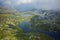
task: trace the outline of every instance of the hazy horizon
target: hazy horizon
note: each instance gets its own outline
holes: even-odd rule
[[[33,9],[31,8],[40,9],[49,10],[53,10],[57,9],[60,10],[60,0],[0,0],[0,7],[4,7],[8,8],[12,7],[15,8],[13,7],[24,8],[26,9],[27,8],[30,9],[28,8]]]

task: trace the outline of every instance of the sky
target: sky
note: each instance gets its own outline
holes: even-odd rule
[[[0,0],[0,7],[13,7],[21,5],[25,4],[23,5],[27,6],[31,5],[30,6],[35,8],[38,9],[44,9],[48,10],[55,9],[53,10],[58,9],[60,9],[60,0]],[[29,5],[26,5],[27,4]]]

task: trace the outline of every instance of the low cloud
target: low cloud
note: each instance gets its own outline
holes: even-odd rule
[[[32,2],[30,3],[30,6],[34,7],[34,8],[37,8],[37,9],[46,9],[49,10],[49,9],[60,9],[60,0],[32,0]],[[21,0],[0,0],[0,7],[9,7],[10,8],[10,7],[15,7],[15,6],[18,6],[21,5],[22,3],[17,1],[21,1]],[[28,1],[26,0],[26,1]],[[29,4],[27,3],[27,4]],[[28,6],[28,5],[27,6]]]

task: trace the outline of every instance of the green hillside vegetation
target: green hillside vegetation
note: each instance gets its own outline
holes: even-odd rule
[[[15,34],[16,36],[16,32],[21,31],[22,33],[21,29],[18,28],[17,25],[21,20],[21,18],[16,16],[15,15],[11,13],[12,14],[5,13],[1,13],[0,16],[0,40],[17,40]]]
[[[17,11],[14,11],[14,9],[11,10],[11,9],[9,9],[7,11],[5,11],[6,9],[5,10],[3,9],[4,11],[0,11],[0,40],[53,40],[52,38],[42,33],[39,33],[39,32],[29,32],[29,33],[24,33],[21,28],[18,27],[18,24],[25,20],[28,21],[32,23],[32,26],[31,27],[34,29],[36,27],[36,28],[43,29],[43,30],[46,30],[46,29],[43,28],[44,28],[38,25],[37,27],[36,24],[41,24],[42,25],[42,24],[45,24],[48,23],[46,20],[37,20],[36,22],[35,19],[34,20],[32,20],[34,16],[35,17],[36,15],[33,12],[26,12],[26,14],[29,14],[30,16],[25,16],[25,17],[22,17],[20,12]],[[4,11],[5,11],[5,12]],[[33,15],[32,15],[33,14]],[[32,16],[31,15],[32,15]],[[47,30],[48,30],[48,29]]]

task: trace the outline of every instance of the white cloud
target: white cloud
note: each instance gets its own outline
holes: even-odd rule
[[[21,3],[25,4],[30,3],[33,1],[31,0],[17,0],[16,4],[23,4]]]
[[[38,8],[43,9],[60,9],[60,0],[33,0],[34,6],[34,7],[40,9]]]
[[[30,4],[31,6],[34,6],[34,8],[38,8],[38,9],[60,9],[60,0],[0,0],[0,2],[2,2],[2,4],[4,4],[7,7],[7,6],[17,6],[21,4]],[[3,1],[3,2],[2,1]]]
[[[13,4],[10,2],[12,1],[5,1],[4,4],[9,5]]]

